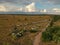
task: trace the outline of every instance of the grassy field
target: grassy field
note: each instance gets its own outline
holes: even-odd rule
[[[41,28],[42,30],[47,24],[48,22],[49,24],[49,20],[51,19],[51,16],[46,16],[48,15],[42,16],[43,15],[39,16],[38,15],[36,16],[32,16],[28,15],[30,16],[24,15],[0,15],[0,44],[3,45],[32,45],[34,38],[37,34],[41,32]],[[15,25],[18,29],[19,30],[27,30],[26,34],[25,32],[23,36],[18,38],[19,39],[14,40],[11,35],[9,35],[14,29]],[[28,31],[32,29],[37,30],[39,30],[35,33],[32,33]]]

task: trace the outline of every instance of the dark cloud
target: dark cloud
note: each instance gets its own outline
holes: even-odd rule
[[[28,5],[33,1],[27,0],[0,0],[0,4],[15,4],[18,5],[16,4],[20,5],[18,4],[23,5]]]
[[[36,2],[40,2],[40,0],[0,0],[0,2],[14,2],[12,3],[16,2],[23,3],[26,2],[24,3]]]
[[[60,0],[47,0],[54,4],[59,5],[60,5]]]
[[[0,0],[0,2],[16,2],[18,0]]]
[[[0,0],[0,4],[3,3],[8,3],[17,4],[24,5],[28,5],[33,2],[37,3],[35,2],[39,3],[43,3],[41,4],[46,3],[49,1],[51,5],[51,3],[54,4],[58,4],[56,5],[60,4],[60,0]]]

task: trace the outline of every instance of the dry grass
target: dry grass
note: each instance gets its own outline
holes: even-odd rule
[[[36,29],[41,31],[41,29],[45,27],[48,22],[50,18],[50,16],[27,16],[23,15],[25,16],[19,15],[0,15],[0,44],[2,45],[6,44],[5,45],[9,44],[7,45],[32,45],[34,37],[36,37],[34,36],[38,34],[36,33],[40,33],[39,32],[32,34],[34,33],[29,33],[29,32],[24,35],[24,36],[17,40],[12,40],[11,36],[7,36],[10,34],[8,33],[11,33],[14,26],[15,25],[19,26],[18,27],[18,29],[25,29],[29,30],[34,27],[35,29],[36,27]],[[45,21],[43,20],[48,20],[45,22],[40,22],[38,21]],[[39,22],[35,24],[31,23],[33,22]],[[25,25],[26,25],[26,26],[25,27]],[[2,44],[3,43],[5,44]]]

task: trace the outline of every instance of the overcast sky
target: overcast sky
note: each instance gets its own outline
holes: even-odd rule
[[[48,13],[46,12],[51,13],[60,13],[60,0],[0,0],[0,12],[11,12],[9,11],[13,12],[17,11],[24,12],[43,12],[44,14],[44,12]]]

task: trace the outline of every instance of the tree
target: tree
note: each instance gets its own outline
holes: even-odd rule
[[[42,40],[45,41],[51,41],[52,39],[52,34],[50,34],[50,33],[45,31],[45,32],[42,33]]]
[[[49,41],[53,41],[57,43],[60,42],[60,27],[56,26],[52,27],[51,27],[47,29],[47,30],[42,33],[42,40],[48,42]]]

